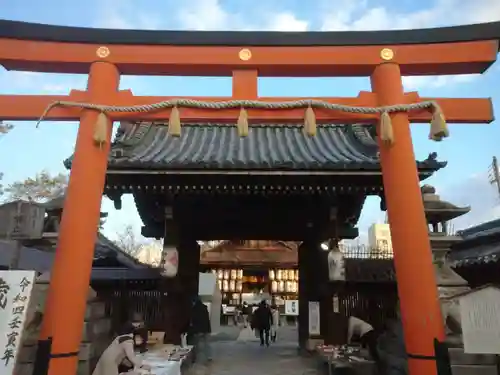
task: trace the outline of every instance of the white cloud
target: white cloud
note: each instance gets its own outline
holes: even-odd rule
[[[460,75],[438,76],[409,76],[403,77],[403,85],[406,90],[417,90],[423,87],[432,88],[440,88],[452,84],[464,83],[469,82],[481,76],[480,74],[472,74],[468,75]]]
[[[151,8],[143,6],[139,6],[139,4],[131,1],[117,0],[101,0],[99,3],[99,7],[96,18],[92,26],[98,28],[121,29],[153,29],[160,29],[162,24],[158,13],[151,12]]]
[[[500,2],[496,0],[435,0],[433,7],[410,12],[403,12],[382,6],[378,6],[370,8],[366,0],[341,0],[334,3],[330,2],[322,16],[322,30],[383,30],[424,28],[496,21],[500,20]]]
[[[500,20],[500,1],[496,0],[437,0],[431,8],[410,12],[399,12],[393,9],[380,6],[369,8],[367,0],[343,0],[327,6],[322,18],[321,30],[337,30],[341,31],[352,30],[366,30],[411,29],[489,22]],[[405,89],[410,90],[425,87],[437,88],[452,84],[462,83],[470,81],[480,75],[458,75],[454,76],[424,77],[404,77],[404,83]]]
[[[440,187],[437,186],[441,198],[459,206],[471,206],[471,212],[453,221],[454,228],[458,230],[462,229],[496,219],[500,218],[500,195],[495,186],[489,183],[488,172],[482,172],[470,176],[463,180]]]
[[[7,71],[0,68],[0,80],[3,84],[0,90],[0,92],[23,94],[29,94],[36,93],[56,95],[57,94],[68,94],[71,89],[84,90],[86,86],[87,79],[85,75],[70,75],[46,73]]]
[[[272,21],[268,23],[267,29],[271,31],[307,31],[308,29],[309,23],[296,17],[293,13],[289,12],[283,12],[274,15]]]
[[[248,9],[243,7],[237,11],[229,11],[223,7],[220,0],[191,0],[189,1],[184,1],[178,14],[178,20],[182,29],[195,30],[239,30],[243,31],[254,30],[285,31],[306,31],[309,25],[309,21],[300,19],[290,11],[273,12],[269,13],[267,8],[263,8],[262,12],[249,15]]]

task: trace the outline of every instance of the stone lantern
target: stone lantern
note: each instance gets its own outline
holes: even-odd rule
[[[470,289],[466,280],[456,273],[450,266],[447,256],[453,244],[462,240],[462,238],[451,231],[449,225],[450,221],[467,213],[470,211],[470,207],[459,207],[448,202],[441,200],[439,195],[437,195],[434,187],[425,184],[421,189],[426,217],[429,227],[429,235],[436,273],[436,278],[439,295],[441,302],[443,317],[445,319],[448,337],[458,337],[460,334],[460,320],[458,304],[453,297]]]

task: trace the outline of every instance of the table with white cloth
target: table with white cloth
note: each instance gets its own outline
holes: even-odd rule
[[[321,345],[316,348],[317,354],[321,362],[327,365],[326,367],[328,375],[334,375],[341,372],[340,369],[349,368],[353,369],[356,374],[373,374],[375,367],[375,363],[373,360],[368,358],[369,354],[359,348],[343,345],[339,346]]]
[[[151,348],[145,353],[138,354],[138,357],[142,359],[143,363],[151,367],[150,375],[181,375],[182,369],[189,365],[191,361],[193,347],[188,345],[189,346],[182,347],[174,345],[160,345]]]

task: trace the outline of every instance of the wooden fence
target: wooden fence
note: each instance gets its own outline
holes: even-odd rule
[[[374,282],[349,282],[347,283],[332,283],[329,288],[332,299],[334,295],[338,296],[340,313],[346,317],[354,315],[369,322],[376,328],[381,328],[388,318],[395,317],[397,305],[397,291],[395,282],[378,283]],[[106,302],[108,316],[112,317],[114,330],[130,318],[137,312],[142,315],[148,327],[155,330],[162,330],[168,317],[163,307],[167,302],[167,297],[161,292],[157,290],[133,290],[123,287],[118,290],[104,291],[99,294]]]

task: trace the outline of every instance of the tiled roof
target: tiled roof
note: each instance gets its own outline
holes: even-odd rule
[[[125,267],[136,269],[152,268],[147,265],[142,264],[129,255],[124,253],[121,249],[99,232],[94,250],[94,261],[111,257],[116,257],[118,262]],[[18,268],[28,270],[35,270],[42,273],[51,270],[54,259],[54,251],[45,251],[32,247],[26,247],[22,246],[21,255]],[[15,244],[12,242],[0,241],[0,267],[5,267],[10,264],[10,260],[15,249]]]
[[[500,219],[496,219],[482,224],[476,225],[476,226],[459,231],[458,234],[466,240],[470,240],[474,238],[489,236],[500,233]]]
[[[453,245],[453,250],[449,253],[448,257],[451,263],[455,267],[461,267],[470,265],[483,264],[500,261],[500,220],[497,219],[457,232],[464,240]]]
[[[372,135],[374,127],[358,125],[349,126],[337,125],[319,125],[315,136],[311,137],[304,134],[303,127],[292,124],[280,124],[252,125],[248,137],[240,137],[235,127],[218,124],[184,124],[180,138],[173,137],[168,134],[167,127],[160,124],[139,123],[135,124],[122,124],[111,149],[109,164],[109,169],[135,169],[200,170],[263,170],[296,171],[380,170],[378,147]],[[419,168],[430,173],[442,167],[447,163],[437,162],[434,158],[418,163]],[[70,166],[72,159],[68,159],[65,165]]]
[[[454,250],[449,253],[448,258],[452,267],[462,267],[470,265],[485,264],[494,262],[498,262],[500,259],[500,243],[495,244],[491,244],[482,246],[477,246],[472,248],[460,249]]]

